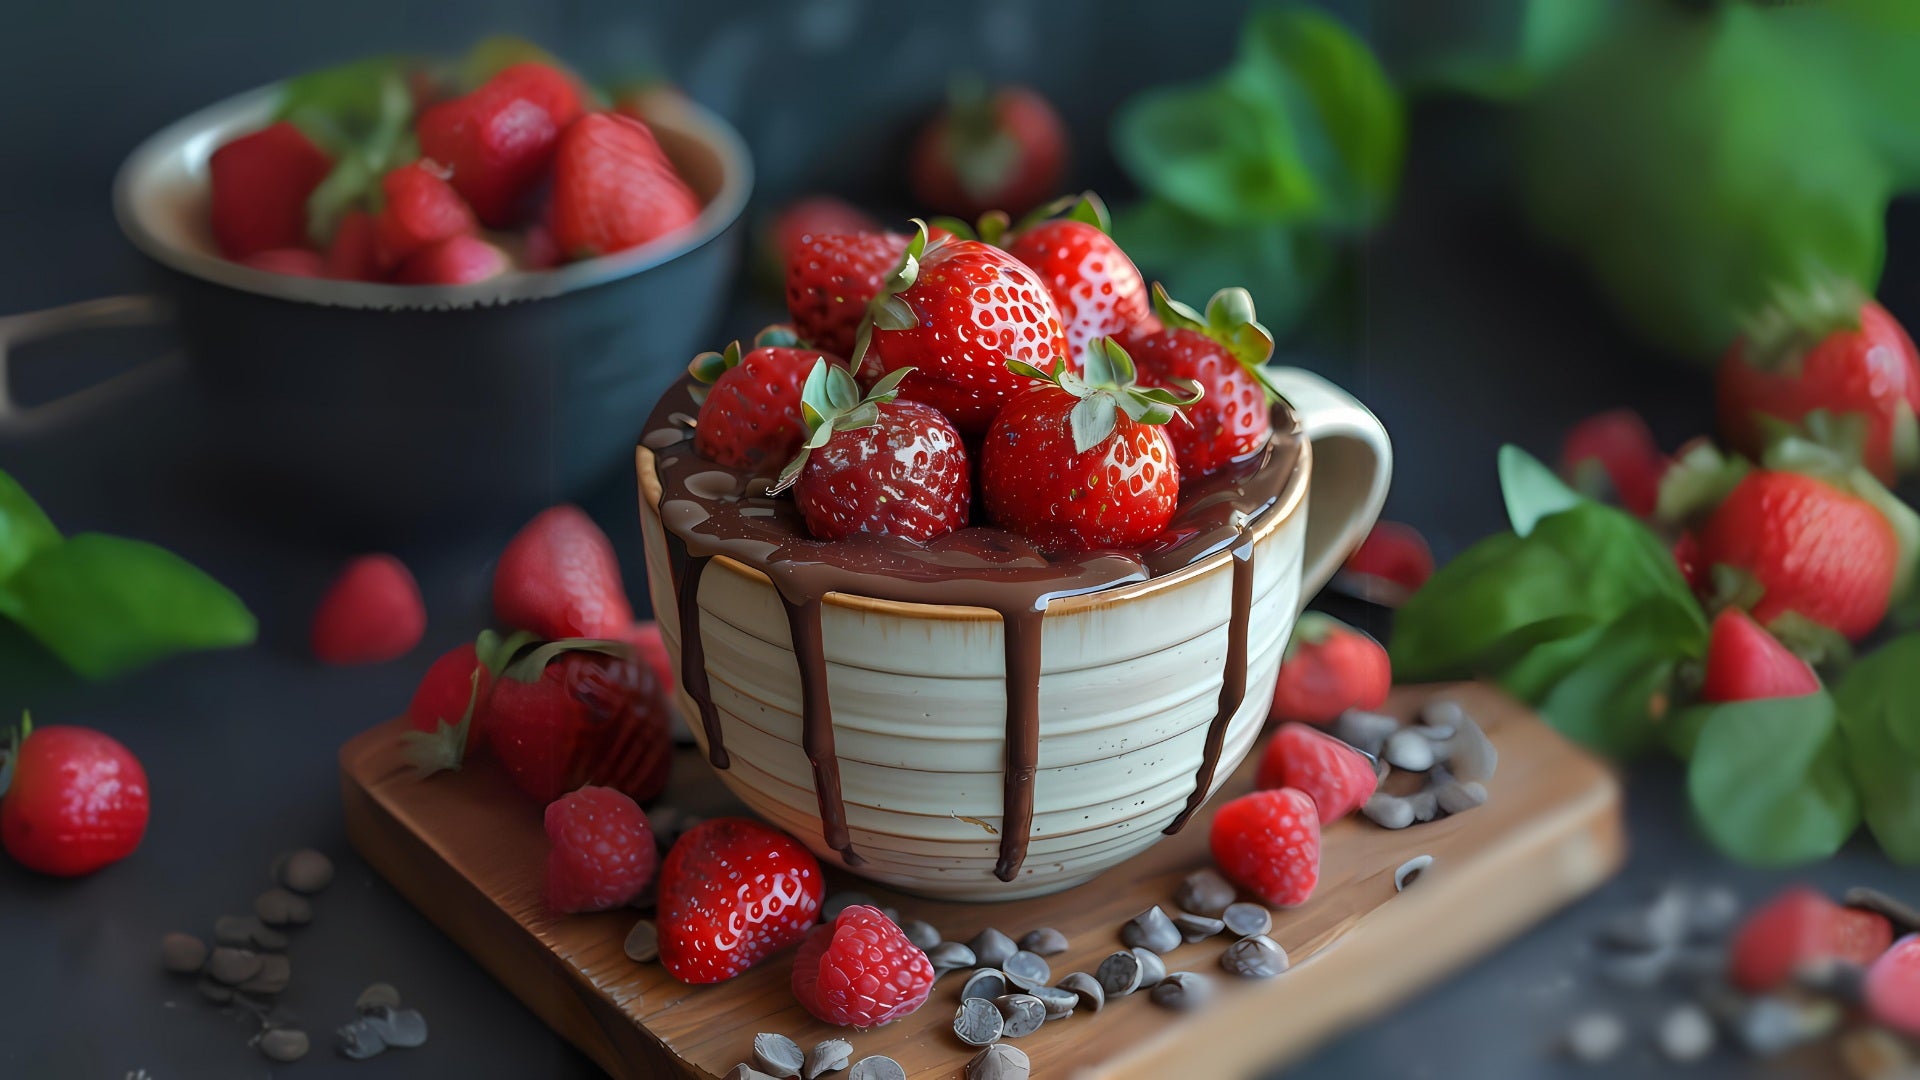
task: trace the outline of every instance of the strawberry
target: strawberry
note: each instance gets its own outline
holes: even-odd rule
[[[228,258],[238,260],[269,249],[305,247],[308,243],[307,198],[332,169],[332,159],[291,122],[281,121],[261,130],[231,140],[213,152],[208,161],[211,226],[220,251]]]
[[[516,656],[539,639],[523,631],[504,638],[489,629],[481,632],[475,642],[456,647],[435,660],[423,677],[404,714],[410,729],[403,734],[407,759],[423,776],[444,770],[458,770],[471,750],[483,750],[487,745],[489,705],[493,683]]]
[[[544,804],[585,784],[610,786],[643,803],[657,797],[665,786],[672,756],[670,707],[648,667],[632,658],[627,647],[594,641],[562,641],[544,645],[516,659],[495,680],[485,707],[488,746],[518,788]]]
[[[470,209],[447,181],[444,168],[431,160],[422,159],[389,171],[381,181],[386,203],[375,219],[375,257],[380,266],[390,271],[416,252],[448,237],[476,232],[477,223]]]
[[[588,786],[554,800],[544,811],[544,828],[550,844],[545,883],[545,900],[549,909],[559,914],[609,910],[631,904],[654,880],[660,856],[646,816],[631,797],[608,787]]]
[[[926,953],[908,939],[898,925],[876,907],[851,904],[832,923],[812,927],[797,952],[791,978],[793,995],[810,1014],[828,1025],[866,1030],[891,1022],[917,1010],[928,998],[937,975]]]
[[[658,911],[660,959],[670,974],[686,984],[709,984],[724,981],[744,972],[777,951],[803,938],[818,919],[823,893],[822,871],[813,854],[789,835],[755,821],[739,818],[716,818],[695,825],[680,837],[665,859],[659,876]]]
[[[921,222],[900,263],[873,300],[849,361],[869,384],[882,375],[910,367],[916,371],[900,388],[901,397],[933,405],[968,436],[986,431],[1004,402],[1031,383],[1023,369],[1008,367],[1009,360],[1042,372],[1072,364],[1057,310],[1036,272],[1004,251],[981,241],[949,237],[931,241],[925,224]]]
[[[1211,828],[1210,845],[1214,862],[1225,876],[1274,907],[1295,907],[1309,900],[1319,879],[1321,825],[1313,798],[1294,788],[1260,790],[1229,801],[1216,812]]]
[[[874,231],[809,236],[798,245],[786,262],[786,295],[788,312],[801,339],[837,356],[850,356],[856,343],[856,334],[870,302],[879,295],[907,247],[910,237]]]
[[[1842,907],[1809,887],[1793,887],[1748,917],[1731,942],[1730,975],[1736,987],[1751,993],[1762,993],[1782,987],[1800,967],[1814,960],[1833,958],[1866,965],[1888,949],[1892,939],[1891,923],[1878,913]]]
[[[1387,653],[1373,638],[1319,612],[1306,612],[1298,620],[1278,674],[1270,719],[1328,725],[1349,709],[1373,710],[1382,706],[1391,687],[1391,666]]]
[[[375,218],[363,210],[349,208],[342,217],[326,255],[326,276],[340,280],[375,281],[382,277],[377,255]]]
[[[1009,401],[994,422],[981,449],[981,480],[987,516],[996,524],[1027,537],[1051,553],[1113,548],[1138,549],[1164,531],[1176,509],[1181,473],[1164,427],[1193,399],[1180,399],[1163,389],[1144,389],[1133,384],[1134,370],[1128,354],[1110,338],[1103,338],[1089,351],[1084,378],[1063,367],[1047,373],[1014,360],[1007,364],[1014,373],[1034,380],[1032,386]]]
[[[882,227],[869,214],[844,200],[828,195],[814,195],[799,199],[789,204],[774,217],[768,229],[767,245],[781,268],[791,265],[794,257],[816,238],[848,234],[879,233]],[[897,251],[880,269],[883,274],[898,257]]]
[[[1920,1038],[1920,935],[1907,935],[1874,960],[1867,971],[1864,992],[1867,1008],[1877,1023],[1911,1038]]]
[[[620,635],[620,639],[634,648],[638,659],[652,668],[664,695],[671,699],[675,691],[677,673],[665,647],[660,626],[656,621],[648,620],[634,624],[627,633]]]
[[[326,262],[319,254],[305,248],[277,248],[254,253],[239,261],[244,265],[268,272],[291,276],[309,278],[324,278],[328,276]]]
[[[680,178],[645,123],[625,116],[599,113],[582,116],[562,133],[555,157],[550,225],[562,255],[575,260],[605,255],[637,247],[689,225],[701,214],[701,202]]]
[[[413,730],[430,735],[442,725],[456,724],[475,700],[484,701],[491,686],[491,674],[479,657],[474,643],[465,643],[443,654],[431,664],[410,700],[404,715]]]
[[[544,638],[610,638],[622,634],[634,620],[611,543],[595,523],[577,507],[564,504],[541,512],[517,533],[502,553],[493,580],[493,606],[500,621]]]
[[[1721,431],[1734,449],[1758,457],[1773,431],[1803,426],[1844,442],[1882,483],[1892,483],[1898,474],[1920,464],[1920,426],[1915,423],[1920,406],[1920,359],[1908,334],[1886,310],[1849,286],[1782,295],[1726,353],[1718,369],[1717,390]]]
[[[1372,761],[1364,754],[1332,736],[1301,723],[1291,722],[1282,725],[1263,753],[1254,782],[1258,789],[1292,788],[1303,792],[1313,800],[1321,823],[1337,820],[1359,808],[1374,794],[1379,780]]]
[[[1421,587],[1433,574],[1435,566],[1431,551],[1423,536],[1412,527],[1399,522],[1379,521],[1343,566],[1343,572],[1366,580],[1366,591],[1370,599],[1377,597],[1395,607]]]
[[[522,239],[519,264],[522,269],[529,271],[549,270],[561,265],[564,259],[550,227],[544,222],[537,222],[527,228]]]
[[[431,106],[421,114],[415,129],[423,154],[449,167],[451,183],[482,222],[495,229],[512,225],[520,218],[529,195],[548,174],[562,131],[580,115],[579,92],[570,76],[545,64],[528,62],[509,66],[467,95]]]
[[[68,878],[89,874],[131,855],[144,837],[150,811],[147,777],[141,764],[125,746],[103,733],[72,725],[33,729],[30,718],[25,716],[0,769],[0,844],[22,866],[43,874]]]
[[[1711,629],[1700,699],[1712,703],[1803,696],[1820,690],[1819,679],[1807,664],[1739,608],[1726,608],[1716,617]]]
[[[418,585],[405,565],[392,555],[378,554],[357,557],[337,576],[317,608],[310,629],[310,647],[316,658],[328,664],[347,665],[387,662],[406,654],[418,643],[426,628],[426,614]]]
[[[421,285],[459,285],[477,283],[497,277],[511,269],[511,262],[502,250],[476,236],[462,234],[449,237],[421,248],[402,261],[392,277],[395,283]]]
[[[1039,274],[1061,317],[1070,356],[1078,363],[1096,338],[1121,337],[1152,317],[1152,305],[1145,283],[1135,265],[1108,234],[1106,208],[1089,192],[1075,204],[1070,216],[1052,219],[1019,231],[1005,249]]]
[[[864,398],[847,370],[822,357],[813,367],[802,394],[809,421],[807,440],[781,474],[775,492],[790,485],[812,536],[835,541],[862,533],[898,536],[924,542],[966,526],[971,503],[971,478],[961,436],[941,414],[924,404],[895,400],[895,389],[911,369],[901,369],[882,378]]]
[[[1271,434],[1270,404],[1282,396],[1268,379],[1263,367],[1274,351],[1271,333],[1255,319],[1251,296],[1242,288],[1222,289],[1210,300],[1204,315],[1171,299],[1157,284],[1153,291],[1154,312],[1164,327],[1160,332],[1129,337],[1144,384],[1153,386],[1198,385],[1204,393],[1197,404],[1186,411],[1189,423],[1168,428],[1182,472],[1189,477],[1204,475],[1261,450]]]
[[[1646,517],[1654,512],[1662,480],[1670,464],[1639,414],[1629,409],[1619,409],[1591,416],[1572,427],[1562,443],[1561,472],[1574,487],[1599,499],[1611,491],[1623,507],[1637,516]]]
[[[996,207],[1017,216],[1045,202],[1058,190],[1068,157],[1065,125],[1046,99],[1031,89],[1009,86],[989,95],[980,86],[956,85],[950,103],[923,128],[913,148],[909,171],[916,200],[936,210],[969,218]]]
[[[764,464],[785,463],[797,453],[808,434],[802,410],[802,387],[816,363],[842,364],[838,357],[800,346],[790,327],[767,327],[754,339],[754,348],[743,355],[736,341],[723,353],[705,352],[694,358],[688,369],[697,380],[711,387],[703,391],[695,432],[695,449],[704,457],[734,469],[758,469]]]

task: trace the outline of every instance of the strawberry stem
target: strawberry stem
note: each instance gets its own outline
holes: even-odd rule
[[[1083,453],[1102,442],[1116,430],[1118,413],[1123,412],[1135,422],[1162,426],[1200,400],[1204,391],[1197,382],[1187,381],[1192,393],[1184,398],[1165,388],[1137,386],[1135,365],[1126,350],[1111,337],[1101,337],[1090,343],[1082,373],[1075,373],[1062,363],[1048,372],[1021,361],[1006,361],[1007,369],[1017,374],[1052,384],[1080,399],[1068,416],[1077,453]]]
[[[863,395],[849,370],[822,358],[815,363],[802,389],[802,412],[809,434],[795,457],[786,464],[774,485],[768,488],[767,495],[776,495],[797,481],[812,451],[824,446],[836,432],[869,427],[878,422],[880,405],[891,402],[896,398],[899,385],[914,368],[906,367],[887,373]]]

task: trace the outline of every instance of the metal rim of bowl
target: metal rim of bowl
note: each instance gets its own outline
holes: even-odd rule
[[[154,233],[137,204],[141,188],[170,157],[181,154],[207,156],[189,146],[260,124],[283,84],[273,83],[227,98],[172,123],[144,140],[121,165],[114,182],[113,207],[122,234],[149,258],[188,276],[245,292],[298,303],[372,310],[446,310],[493,306],[551,298],[611,283],[662,265],[714,241],[738,220],[746,207],[754,182],[752,158],[740,134],[718,115],[685,97],[666,98],[657,121],[702,144],[718,158],[721,182],[691,226],[630,250],[542,271],[513,271],[489,281],[458,286],[410,285],[303,278],[256,269],[211,253],[182,247]]]

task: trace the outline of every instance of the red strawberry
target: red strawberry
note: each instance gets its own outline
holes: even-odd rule
[[[878,233],[882,228],[869,214],[842,199],[827,195],[815,195],[798,199],[779,212],[769,226],[768,245],[782,268],[791,264],[795,256],[815,238],[847,234]],[[898,256],[897,251],[881,269],[889,269]]]
[[[481,661],[473,643],[466,643],[451,649],[435,660],[423,677],[408,705],[405,715],[412,730],[431,735],[442,725],[456,725],[475,700],[485,701],[491,686],[491,674]]]
[[[1313,799],[1303,792],[1290,788],[1255,791],[1224,804],[1216,813],[1211,827],[1210,844],[1214,861],[1223,874],[1270,905],[1291,908],[1307,902],[1319,879],[1321,826]]]
[[[1711,630],[1700,699],[1714,703],[1801,696],[1819,691],[1819,679],[1807,664],[1739,608],[1727,608],[1716,617]]]
[[[476,283],[497,277],[511,269],[510,261],[502,250],[476,236],[461,234],[430,244],[414,252],[399,265],[392,278],[396,283],[422,285],[458,285]]]
[[[564,259],[550,227],[542,221],[528,227],[523,238],[519,262],[522,270],[533,271],[552,269],[560,265]]]
[[[640,661],[652,668],[664,695],[671,700],[677,683],[675,668],[666,650],[659,624],[652,619],[634,624],[628,633],[622,635],[619,639],[633,646]]]
[[[1920,430],[1914,417],[1920,408],[1920,359],[1908,334],[1884,308],[1850,289],[1816,290],[1810,295],[1786,297],[1728,350],[1720,365],[1717,383],[1721,430],[1734,449],[1756,457],[1768,442],[1768,427],[1856,425],[1846,436],[1866,467],[1884,483],[1892,483],[1898,473],[1920,464]]]
[[[418,586],[408,568],[393,555],[377,554],[356,558],[338,575],[323,598],[311,623],[310,644],[314,657],[328,664],[347,665],[386,662],[406,654],[418,643],[426,628],[426,613]]]
[[[901,397],[933,405],[967,435],[984,433],[1003,404],[1030,383],[1031,377],[1007,366],[1010,360],[1042,372],[1073,364],[1056,308],[1036,272],[1004,251],[980,241],[949,238],[930,241],[924,223],[906,248],[907,256],[869,305],[871,325],[869,351],[863,356],[857,340],[852,361],[865,382],[908,367],[915,371],[900,388]]]
[[[798,949],[790,983],[795,997],[809,1013],[826,1024],[868,1030],[915,1012],[927,1000],[935,980],[935,971],[926,953],[908,939],[899,927],[878,908],[854,904],[844,909],[833,923],[814,926]]]
[[[211,227],[222,254],[235,261],[269,249],[305,247],[308,243],[307,198],[332,169],[332,160],[291,122],[283,121],[225,143],[208,159]]]
[[[805,936],[818,919],[823,893],[822,872],[813,854],[787,834],[760,823],[742,818],[719,818],[699,823],[679,837],[661,868],[658,898],[661,961],[672,976],[688,984],[710,984],[730,979]]]
[[[910,368],[884,377],[863,399],[850,373],[822,357],[809,374],[803,394],[815,423],[798,455],[783,470],[775,490],[791,485],[812,536],[835,541],[862,533],[898,536],[924,542],[966,526],[971,505],[971,480],[966,453],[958,432],[942,415],[924,404],[895,400],[894,390]]]
[[[1756,620],[1767,625],[1790,611],[1857,641],[1881,623],[1901,571],[1902,553],[1894,529],[1874,504],[1823,479],[1786,471],[1754,470],[1741,479],[1696,533],[1699,559],[1712,573],[1725,566],[1755,581],[1762,591],[1751,610]]]
[[[1272,335],[1255,318],[1251,296],[1243,288],[1222,289],[1210,301],[1204,314],[1170,299],[1157,284],[1153,292],[1154,311],[1165,328],[1157,333],[1129,337],[1145,385],[1170,386],[1197,384],[1204,392],[1197,404],[1187,410],[1188,423],[1168,428],[1183,474],[1192,477],[1204,475],[1261,450],[1271,434],[1270,404],[1281,396],[1268,381],[1263,367],[1274,351]]]
[[[381,182],[386,203],[375,220],[376,259],[380,266],[391,270],[415,252],[453,236],[473,233],[479,227],[470,209],[447,181],[444,168],[431,161],[422,159],[388,172]]]
[[[850,356],[855,346],[857,331],[871,301],[880,293],[910,241],[906,236],[875,231],[810,236],[797,246],[786,263],[786,293],[788,312],[801,339],[836,356]]]
[[[1110,339],[1100,339],[1089,353],[1085,378],[1063,369],[1047,374],[1015,362],[1008,366],[1034,380],[1033,386],[1011,399],[994,422],[980,451],[985,512],[995,524],[1025,536],[1050,553],[1141,548],[1165,530],[1177,506],[1181,472],[1164,428],[1191,399],[1178,399],[1164,389],[1142,389],[1133,384],[1133,367],[1125,351]]]
[[[1019,232],[1006,247],[1009,253],[1032,268],[1041,278],[1061,317],[1069,354],[1078,363],[1094,340],[1101,337],[1122,337],[1130,330],[1152,318],[1152,306],[1144,279],[1129,258],[1107,234],[1105,208],[1089,194],[1077,203],[1071,216],[1050,220]]]
[[[518,654],[539,640],[522,631],[504,638],[490,630],[481,632],[476,642],[456,647],[435,660],[419,683],[405,713],[410,730],[402,734],[408,760],[423,775],[461,768],[470,752],[486,749],[489,731],[489,706],[494,680]]]
[[[373,216],[360,209],[348,209],[342,218],[326,255],[326,276],[342,280],[367,281],[380,280],[381,274],[376,249],[376,228]]]
[[[1373,591],[1393,593],[1394,607],[1420,588],[1433,574],[1435,566],[1431,551],[1423,536],[1412,527],[1398,522],[1379,521],[1344,565],[1344,572],[1386,585],[1387,589]]]
[[[1873,962],[1867,973],[1864,990],[1867,1007],[1877,1023],[1909,1037],[1920,1037],[1920,935],[1907,935]]]
[[[1637,516],[1645,517],[1654,513],[1662,480],[1669,464],[1640,415],[1628,408],[1593,415],[1574,426],[1563,440],[1561,470],[1575,487],[1596,497],[1604,497],[1609,490],[1619,497],[1621,506]]]
[[[550,846],[545,879],[545,901],[550,910],[560,913],[603,911],[625,906],[638,897],[653,880],[659,864],[658,850],[646,816],[631,797],[608,787],[588,786],[554,800],[545,810],[544,825]]]
[[[1292,788],[1303,792],[1313,800],[1321,823],[1336,821],[1364,805],[1377,789],[1378,777],[1371,761],[1364,754],[1332,736],[1301,723],[1291,722],[1284,724],[1269,743],[1261,759],[1254,783],[1258,789]]]
[[[548,802],[587,783],[614,787],[643,804],[658,796],[666,784],[672,756],[670,708],[649,667],[625,655],[613,655],[574,643],[556,642],[516,659],[495,681],[486,705],[487,743],[517,787],[540,802]]]
[[[1865,966],[1888,949],[1892,939],[1891,924],[1882,914],[1841,907],[1811,888],[1796,886],[1752,914],[1736,933],[1731,944],[1730,975],[1737,988],[1753,993],[1763,993],[1783,986],[1804,963],[1834,957]]]
[[[1391,665],[1386,651],[1374,639],[1330,617],[1313,611],[1300,616],[1279,672],[1270,719],[1322,725],[1330,724],[1348,709],[1376,710],[1383,704],[1391,687]]]
[[[983,88],[960,86],[949,103],[920,133],[911,158],[911,180],[917,201],[936,210],[969,218],[996,207],[1017,216],[1041,204],[1057,192],[1066,166],[1068,137],[1061,119],[1044,97],[1025,87],[1006,87],[988,96]]]
[[[89,874],[131,855],[144,837],[150,810],[146,773],[140,763],[124,745],[103,733],[75,726],[54,726],[35,730],[25,717],[0,770],[0,844],[22,866],[40,873],[67,878]]]
[[[484,224],[497,228],[513,225],[521,215],[528,197],[547,175],[562,131],[580,114],[579,92],[570,76],[542,63],[521,63],[507,67],[470,94],[432,106],[420,115],[416,128],[422,152],[451,169],[450,181]]]
[[[239,261],[252,268],[282,275],[309,278],[324,278],[328,276],[325,260],[318,253],[302,248],[277,248],[254,253]]]
[[[554,184],[550,220],[555,240],[564,256],[575,259],[596,257],[636,247],[687,226],[699,216],[702,204],[677,174],[644,122],[623,116],[601,113],[582,116],[562,134],[554,161]]]
[[[563,504],[541,512],[516,534],[501,555],[493,581],[493,605],[500,621],[544,638],[611,638],[622,634],[634,621],[612,545],[596,524],[578,507]]]
[[[754,348],[743,356],[736,341],[723,353],[706,352],[694,358],[688,369],[697,380],[707,384],[695,429],[695,448],[702,456],[733,469],[755,469],[765,465],[785,464],[796,454],[807,437],[801,397],[803,385],[817,362],[844,363],[838,358],[814,349],[802,348],[789,327],[768,327],[755,338]]]

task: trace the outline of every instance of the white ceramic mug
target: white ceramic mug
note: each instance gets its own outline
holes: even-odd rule
[[[1152,845],[1194,794],[1225,674],[1234,573],[1231,554],[1222,552],[1161,577],[1053,601],[1041,630],[1040,740],[1032,822],[1024,860],[1011,882],[998,879],[1007,746],[1004,636],[998,614],[981,608],[910,604],[839,593],[827,594],[821,612],[834,740],[850,838],[861,859],[854,872],[903,890],[942,899],[997,900],[1041,895],[1077,885]],[[1272,374],[1293,407],[1304,435],[1300,464],[1277,504],[1253,521],[1253,599],[1248,623],[1246,691],[1227,725],[1211,785],[1225,782],[1253,746],[1267,715],[1281,657],[1298,613],[1372,527],[1388,490],[1391,444],[1380,422],[1351,396],[1311,372],[1280,368]],[[803,750],[800,680],[782,601],[763,574],[729,558],[715,558],[698,585],[706,672],[731,764],[719,776],[754,811],[808,843],[825,860],[840,862],[825,841],[810,761]],[[681,636],[651,450],[639,450],[642,523],[651,598],[670,654],[680,664]],[[706,744],[697,708],[682,690],[678,703],[697,739]]]

